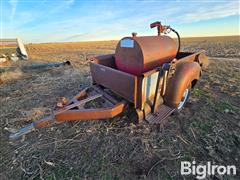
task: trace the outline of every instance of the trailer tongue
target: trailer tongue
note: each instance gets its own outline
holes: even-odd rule
[[[10,139],[15,139],[36,129],[42,128],[52,124],[67,121],[96,120],[112,118],[123,112],[125,108],[134,107],[138,123],[144,120],[150,123],[160,123],[175,111],[179,112],[183,108],[187,101],[191,90],[199,79],[202,74],[202,67],[208,59],[207,58],[204,51],[194,53],[184,52],[180,52],[180,38],[178,33],[169,26],[162,26],[160,22],[152,23],[150,28],[157,27],[158,31],[158,36],[147,36],[137,37],[135,32],[132,37],[123,38],[119,43],[116,49],[116,53],[102,56],[95,57],[91,59],[90,68],[93,81],[93,85],[83,90],[71,100],[64,98],[57,105],[57,110],[50,116],[35,122],[25,127],[10,135]],[[178,35],[178,47],[173,39],[167,36],[161,36],[162,33],[168,34],[171,30]],[[90,108],[86,104],[99,99],[100,107]]]
[[[39,129],[55,123],[60,123],[64,121],[85,120],[104,119],[108,118],[112,118],[119,114],[123,111],[126,106],[126,101],[122,100],[118,100],[111,96],[106,93],[101,87],[97,86],[93,86],[85,89],[80,93],[70,100],[64,99],[57,104],[58,110],[54,111],[52,115],[32,123],[25,127],[20,129],[15,133],[10,135],[10,139],[15,139],[23,135],[33,131],[36,129]],[[101,98],[101,102],[102,108],[89,109],[84,107],[85,104]]]

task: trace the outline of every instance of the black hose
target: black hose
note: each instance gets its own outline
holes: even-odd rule
[[[170,27],[171,32],[172,31],[177,35],[178,39],[178,46],[177,55],[179,53],[181,45],[180,36],[178,32],[172,28]]]

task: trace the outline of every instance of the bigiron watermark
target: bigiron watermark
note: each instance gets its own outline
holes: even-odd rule
[[[207,177],[207,176],[216,175],[229,175],[233,176],[237,174],[236,173],[237,170],[235,165],[226,165],[228,166],[218,165],[212,164],[211,162],[207,162],[205,165],[201,164],[196,164],[196,162],[195,161],[191,162],[187,161],[182,161],[181,164],[181,175],[191,175],[189,174],[196,176],[197,179],[203,179]]]

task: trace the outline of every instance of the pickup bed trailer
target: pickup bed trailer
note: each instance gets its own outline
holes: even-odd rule
[[[43,119],[34,122],[10,135],[10,139],[15,139],[36,129],[42,128],[54,123],[58,123],[67,121],[96,120],[112,118],[122,113],[126,108],[133,107],[137,118],[137,123],[144,121],[151,123],[160,123],[174,112],[180,112],[186,103],[189,97],[191,88],[193,88],[202,75],[202,68],[208,60],[204,51],[193,53],[180,51],[180,37],[178,33],[169,26],[164,26],[159,22],[155,22],[150,25],[151,28],[157,27],[158,31],[158,36],[146,36],[138,37],[134,32],[131,37],[126,37],[119,41],[115,54],[110,54],[91,58],[90,67],[92,77],[93,85],[79,92],[76,96],[71,99],[63,98],[62,101],[57,103],[57,108],[52,115]],[[167,34],[172,31],[178,35],[178,47],[174,40],[167,36],[162,36],[163,33]],[[97,100],[101,107],[91,108],[87,104]]]

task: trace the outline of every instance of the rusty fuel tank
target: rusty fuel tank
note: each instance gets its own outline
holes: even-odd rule
[[[134,33],[132,37],[126,37],[120,40],[116,48],[115,55],[115,62],[118,69],[125,72],[136,75],[140,75],[145,72],[153,69],[162,64],[169,62],[176,57],[177,51],[177,45],[174,39],[168,36],[145,36],[137,37]]]

